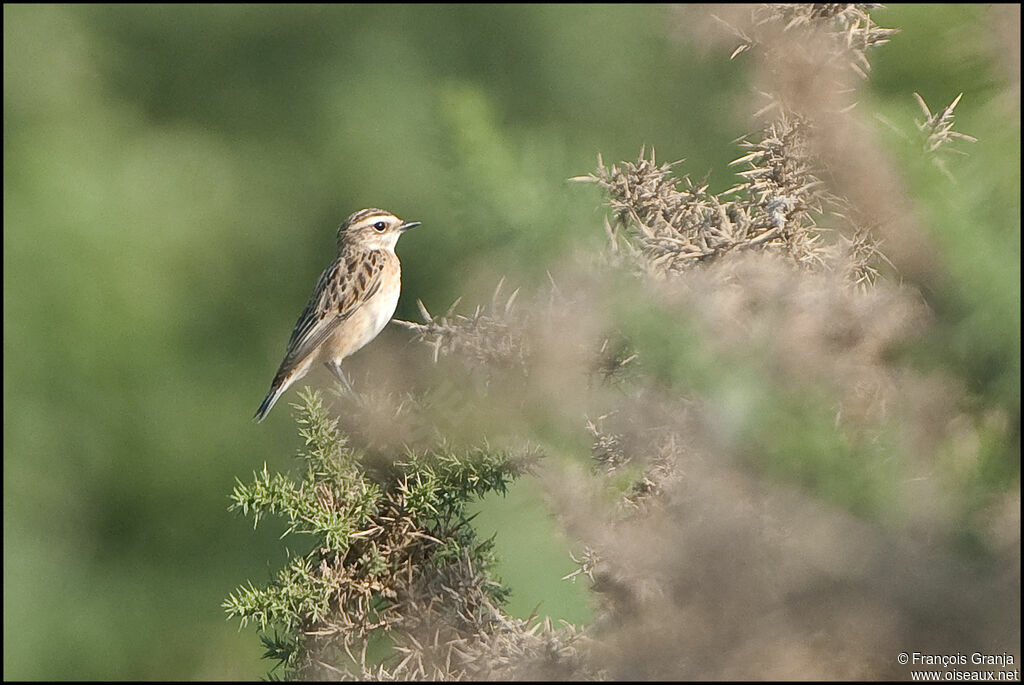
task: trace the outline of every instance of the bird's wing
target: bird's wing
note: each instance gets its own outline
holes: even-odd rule
[[[312,294],[294,328],[277,377],[282,378],[323,343],[333,331],[379,290],[385,263],[384,254],[378,251],[355,253],[345,253],[322,273]]]

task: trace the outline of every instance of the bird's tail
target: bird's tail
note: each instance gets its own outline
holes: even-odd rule
[[[276,379],[269,391],[261,403],[253,418],[256,423],[261,422],[266,416],[290,384],[282,379]]]
[[[252,419],[258,423],[263,420],[284,392],[296,381],[304,377],[313,361],[316,355],[309,355],[297,364],[287,355],[274,378],[269,390]]]

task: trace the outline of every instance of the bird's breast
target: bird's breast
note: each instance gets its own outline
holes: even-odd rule
[[[390,278],[383,279],[379,290],[371,301],[367,305],[370,311],[368,312],[369,326],[372,331],[370,339],[376,336],[387,324],[391,319],[396,309],[400,294],[400,275],[396,266],[396,273]]]
[[[338,362],[357,351],[375,338],[391,319],[396,309],[400,293],[400,272],[396,258],[394,265],[388,265],[382,277],[380,286],[372,298],[354,311],[350,317],[342,323],[331,337],[324,358]]]

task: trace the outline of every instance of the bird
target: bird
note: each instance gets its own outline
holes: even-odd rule
[[[351,393],[351,387],[341,369],[341,362],[375,338],[390,320],[397,306],[401,285],[401,270],[395,247],[400,235],[422,224],[418,221],[406,222],[390,212],[377,208],[366,208],[351,214],[339,227],[337,239],[338,256],[322,273],[292,332],[284,357],[263,400],[252,419],[258,423],[264,419],[284,392],[295,382],[304,376],[315,362],[322,361]]]

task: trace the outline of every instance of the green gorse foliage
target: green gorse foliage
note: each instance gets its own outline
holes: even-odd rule
[[[319,393],[305,390],[296,416],[304,446],[297,455],[305,467],[301,479],[262,468],[248,485],[239,481],[231,496],[231,509],[252,517],[255,526],[268,514],[288,522],[284,536],[309,535],[308,553],[293,557],[266,588],[250,584],[237,588],[223,604],[229,616],[259,626],[267,657],[277,661],[285,677],[316,677],[331,674],[367,675],[371,667],[366,660],[367,643],[377,631],[388,631],[398,645],[430,619],[441,598],[457,598],[444,604],[462,618],[444,621],[453,638],[474,633],[479,627],[474,621],[501,605],[509,591],[492,577],[493,541],[477,539],[465,505],[491,492],[501,492],[533,462],[534,455],[517,456],[485,446],[460,452],[443,443],[429,453],[410,453],[378,472],[369,471],[329,414]],[[378,664],[377,676],[389,672]]]

